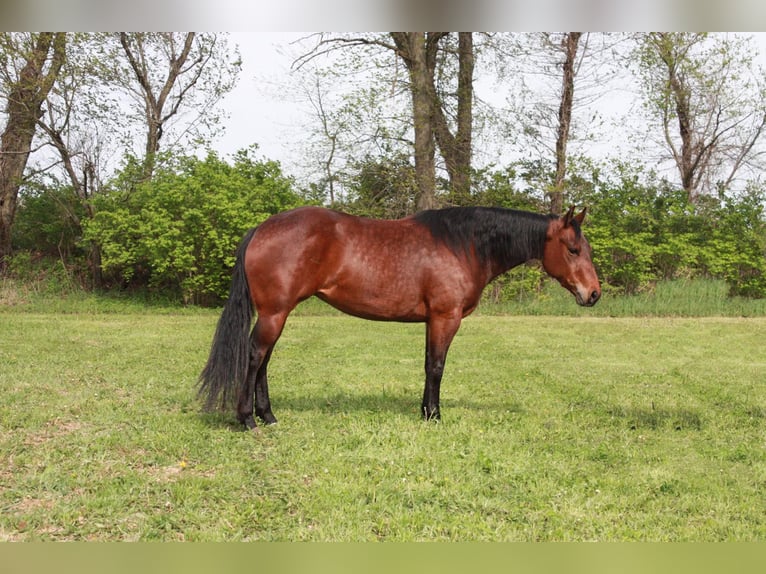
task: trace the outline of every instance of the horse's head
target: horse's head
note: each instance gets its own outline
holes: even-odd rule
[[[573,205],[563,217],[551,220],[547,232],[542,263],[547,273],[559,281],[561,285],[575,295],[577,303],[584,306],[593,306],[601,296],[601,289],[598,277],[591,259],[591,247],[581,231],[581,225],[585,217],[586,209],[582,210],[578,215],[574,215]]]

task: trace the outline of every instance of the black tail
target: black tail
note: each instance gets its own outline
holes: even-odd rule
[[[205,399],[205,410],[226,409],[235,405],[241,388],[246,381],[249,358],[249,336],[253,315],[253,309],[244,266],[244,258],[246,250],[255,232],[254,227],[244,237],[237,250],[232,282],[230,289],[229,296],[217,325],[208,360],[199,377],[198,396]]]

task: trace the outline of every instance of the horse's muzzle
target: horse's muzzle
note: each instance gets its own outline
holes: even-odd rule
[[[596,289],[591,292],[587,299],[578,291],[576,293],[576,300],[579,305],[589,307],[594,306],[600,298],[601,294],[600,290]]]

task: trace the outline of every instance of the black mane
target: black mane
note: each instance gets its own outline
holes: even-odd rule
[[[481,264],[493,264],[505,269],[509,269],[528,260],[542,258],[547,230],[550,222],[555,216],[501,208],[485,207],[455,207],[436,210],[426,210],[415,214],[414,219],[428,228],[435,239],[444,243],[455,253],[470,256],[474,250]]]

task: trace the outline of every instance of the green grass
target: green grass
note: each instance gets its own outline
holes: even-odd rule
[[[765,318],[636,318],[479,315],[466,320],[452,347],[442,389],[442,424],[425,424],[418,415],[422,384],[423,326],[366,322],[305,306],[289,320],[270,367],[272,403],[280,423],[256,435],[241,432],[230,415],[202,414],[194,397],[195,380],[205,360],[218,312],[121,309],[82,299],[66,312],[44,312],[19,305],[0,308],[0,540],[766,540],[766,391]]]

